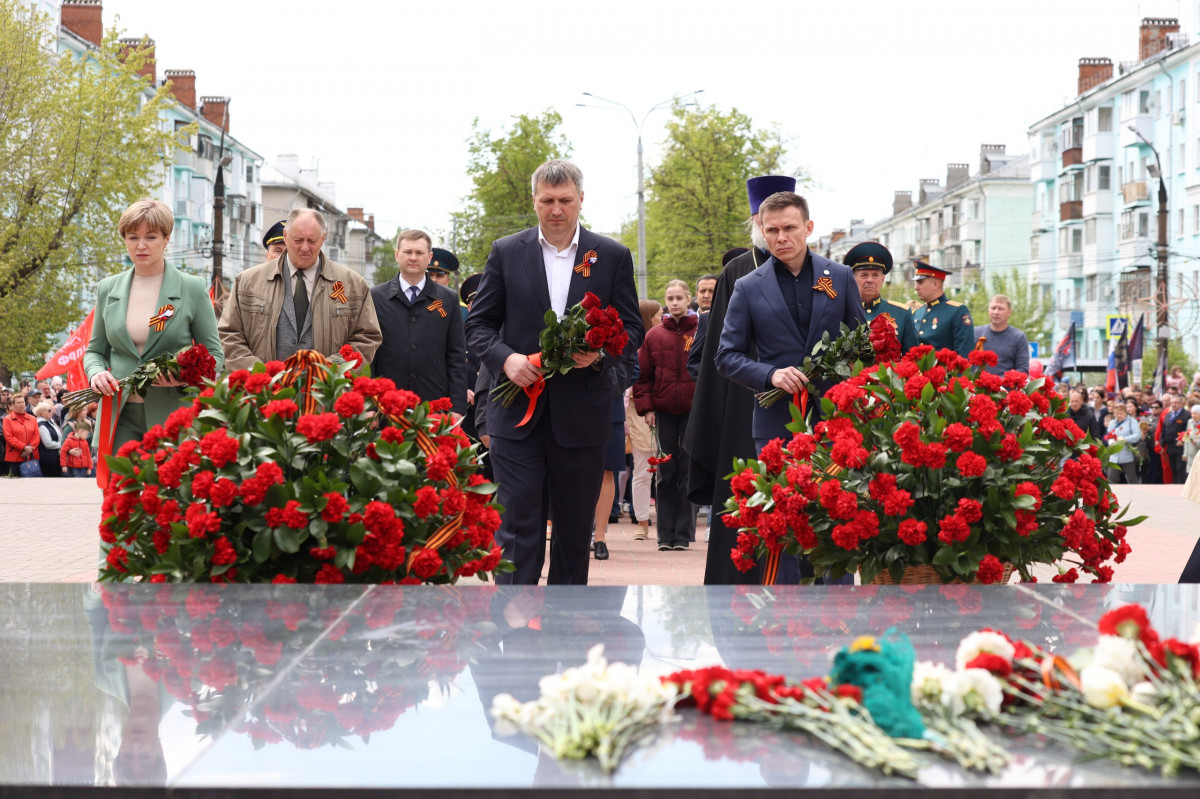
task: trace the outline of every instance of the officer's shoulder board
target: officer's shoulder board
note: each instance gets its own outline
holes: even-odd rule
[[[891,306],[902,310],[909,311],[910,307],[905,304],[889,300],[886,300],[887,304]]]
[[[955,307],[961,307],[963,303],[956,301],[950,300],[946,300],[944,304]]]

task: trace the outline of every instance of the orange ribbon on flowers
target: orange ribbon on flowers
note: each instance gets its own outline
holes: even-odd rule
[[[574,267],[574,271],[581,274],[585,278],[590,277],[591,266],[595,264],[598,260],[598,254],[595,250],[590,250],[584,255],[582,263]]]
[[[98,486],[103,489],[107,486],[110,473],[106,457],[114,454],[113,446],[121,407],[121,401],[122,389],[118,388],[113,396],[101,399],[98,410],[100,418],[98,434],[98,445],[96,478]]]
[[[317,400],[312,391],[312,387],[316,379],[315,366],[320,365],[329,365],[330,361],[317,351],[309,350],[299,350],[284,362],[285,369],[280,379],[280,387],[290,387],[296,385],[302,375],[304,375],[304,382],[300,389],[300,394],[302,413],[309,414],[316,412],[318,404]]]
[[[822,291],[831,299],[836,299],[838,294],[833,287],[832,280],[829,276],[823,276],[818,279],[816,285],[811,288],[815,291]]]
[[[531,419],[534,413],[538,398],[544,389],[545,383],[544,377],[540,372],[542,365],[540,352],[527,356],[530,363],[539,369],[539,374],[536,381],[523,389],[524,393],[529,397],[530,402],[527,410],[524,416],[515,426],[520,427],[528,423]]]
[[[338,281],[334,283],[330,297],[333,299],[338,301],[343,304],[347,302],[347,298],[344,285],[342,281]]]
[[[161,332],[164,328],[167,322],[174,316],[175,310],[173,305],[168,304],[161,307],[156,315],[151,318],[148,325],[153,328],[157,332]]]
[[[761,585],[774,585],[777,579],[782,549],[777,552],[769,552],[768,556],[763,569]]]
[[[443,302],[441,299],[437,299],[427,306],[427,311],[433,312],[434,311],[438,312],[442,318],[446,318],[447,314],[443,306]]]
[[[1065,679],[1075,687],[1079,688],[1081,684],[1079,676],[1073,667],[1060,656],[1049,656],[1042,661],[1041,668],[1043,683],[1051,689],[1057,689],[1061,686],[1054,673],[1059,671]]]

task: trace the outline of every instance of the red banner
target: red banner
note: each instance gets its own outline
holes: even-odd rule
[[[94,312],[94,308],[88,314],[84,321],[68,338],[66,342],[35,375],[35,379],[47,379],[56,375],[67,373],[67,388],[72,391],[88,388],[88,383],[82,361],[91,336]]]

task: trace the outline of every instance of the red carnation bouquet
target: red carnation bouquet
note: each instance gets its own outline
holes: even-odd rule
[[[524,393],[531,398],[531,410],[547,379],[557,374],[566,374],[575,368],[573,354],[603,351],[614,357],[619,357],[630,341],[618,311],[612,306],[602,307],[600,298],[588,291],[580,302],[559,317],[552,308],[544,316],[545,328],[539,336],[540,352],[529,356],[530,361],[542,371],[542,380],[524,389],[507,380],[500,383],[491,392],[505,407],[509,407],[518,395]]]
[[[819,384],[847,379],[861,366],[893,360],[901,355],[901,346],[897,336],[895,323],[882,313],[868,325],[861,325],[852,330],[843,323],[840,336],[832,338],[826,330],[799,368],[810,381],[806,384],[808,394],[816,393]],[[772,388],[755,395],[761,407],[769,408],[786,393],[782,388]]]
[[[1125,530],[1145,517],[1127,519],[1103,474],[1110,457],[1124,445],[1097,443],[1069,418],[1067,402],[1049,380],[1011,371],[1000,377],[982,370],[996,359],[995,352],[972,351],[969,361],[950,350],[921,345],[897,360],[862,369],[827,392],[822,400],[822,422],[788,441],[774,439],[752,460],[735,462],[726,524],[741,528],[737,546],[730,554],[739,568],[749,569],[759,557],[767,557],[767,573],[782,553],[806,553],[817,574],[831,572],[834,577],[858,571],[867,583],[884,571],[897,583],[908,566],[932,566],[941,581],[1003,582],[1008,567],[1030,581],[1032,564],[1060,564],[1058,581],[1073,582],[1082,570],[1104,583],[1113,577],[1109,561],[1122,562],[1130,551]]]
[[[353,367],[362,358],[355,352],[342,353],[346,362],[334,365],[315,352],[300,351],[285,364],[277,361],[229,373],[158,425],[108,459],[111,476],[104,493],[100,537],[109,546],[101,580],[143,579],[152,582],[446,583],[507,569],[493,535],[500,525],[499,507],[490,501],[496,487],[481,476],[475,447],[450,416],[448,400],[423,401],[417,395]]]
[[[117,381],[121,391],[133,391],[144,397],[147,389],[161,376],[173,377],[193,387],[201,387],[208,381],[216,378],[216,362],[204,345],[197,343],[175,354],[164,354],[142,364],[131,374]],[[100,400],[103,396],[90,387],[71,392],[63,396],[63,403],[73,410]]]

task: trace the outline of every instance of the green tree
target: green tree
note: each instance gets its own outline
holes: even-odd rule
[[[787,145],[778,128],[754,130],[751,118],[734,108],[724,113],[715,106],[674,104],[660,162],[650,168],[646,189],[646,234],[647,286],[651,297],[660,298],[669,279],[683,279],[692,286],[702,274],[719,271],[722,253],[735,246],[746,246],[748,239],[744,224],[749,217],[745,181],[753,176],[781,173]],[[622,227],[621,240],[636,253],[637,223],[632,219]],[[808,184],[808,177],[798,172],[799,185]]]
[[[1167,359],[1169,375],[1170,370],[1177,366],[1181,367],[1190,385],[1192,375],[1199,369],[1188,354],[1182,340],[1176,339],[1168,341]],[[1149,338],[1144,343],[1143,352],[1142,383],[1148,387],[1152,384],[1157,363],[1157,339]],[[1152,320],[1147,319],[1147,324],[1152,324]],[[1152,330],[1147,331],[1152,334]]]
[[[376,268],[374,277],[376,285],[382,285],[396,276],[399,270],[395,260],[396,236],[405,228],[400,227],[395,234],[373,249],[372,256],[380,259],[384,265]]]
[[[557,130],[562,122],[561,116],[551,108],[539,116],[520,115],[514,117],[509,129],[498,136],[480,127],[478,117],[474,120],[469,144],[469,160],[467,170],[474,186],[463,202],[463,210],[453,215],[455,228],[454,247],[462,265],[460,278],[482,269],[494,240],[537,224],[530,181],[535,169],[549,159],[570,157],[570,144]]]
[[[163,127],[160,115],[172,100],[166,88],[153,89],[139,73],[150,51],[139,47],[123,52],[116,29],[106,32],[102,45],[80,56],[69,51],[52,57],[54,25],[19,0],[0,0],[0,209],[0,380],[8,380],[9,372],[40,367],[56,333],[81,320],[98,279],[120,267],[122,250],[115,224],[126,205],[153,190],[155,169],[169,161],[178,134]]]

